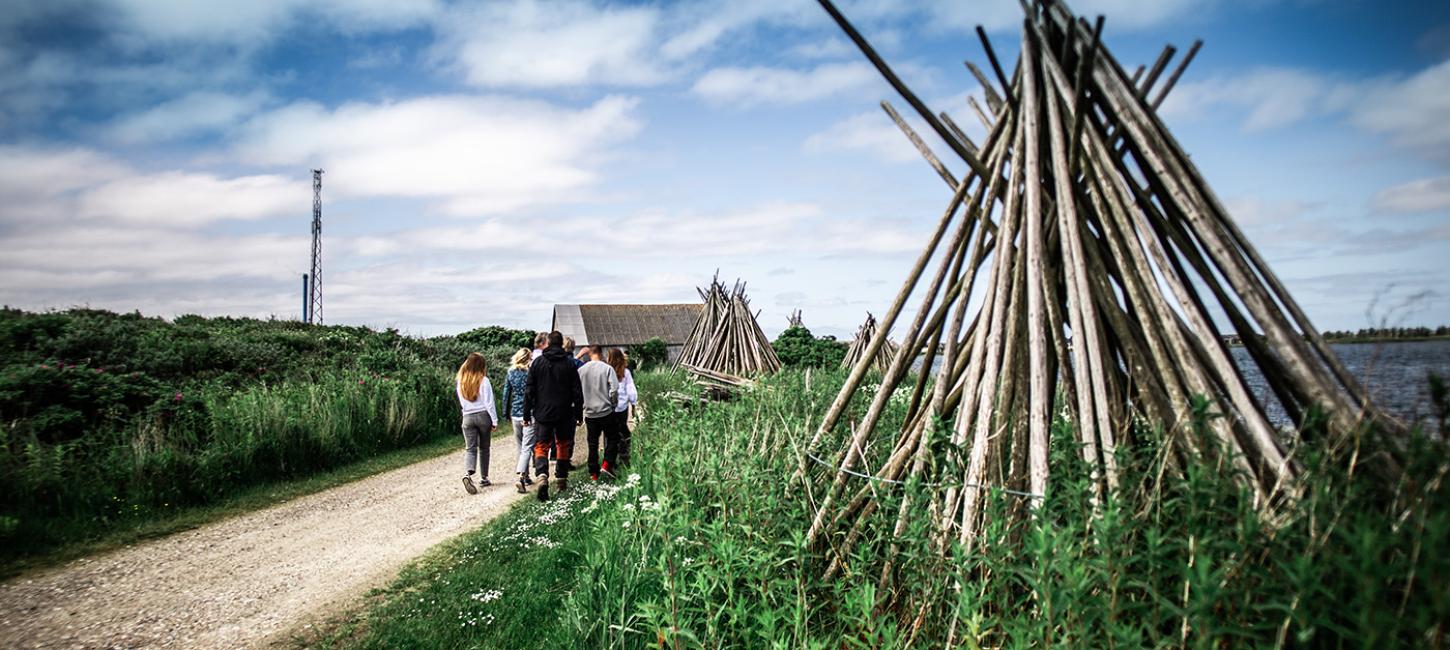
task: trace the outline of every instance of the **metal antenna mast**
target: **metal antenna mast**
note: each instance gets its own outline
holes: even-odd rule
[[[314,195],[312,227],[311,266],[310,292],[306,322],[321,325],[323,321],[322,311],[321,250],[322,206],[321,191],[323,169],[312,169]]]

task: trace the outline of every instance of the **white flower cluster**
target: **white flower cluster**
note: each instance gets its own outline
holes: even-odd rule
[[[496,589],[492,590],[482,591],[470,595],[470,599],[483,603],[487,603],[492,602],[498,599],[503,595],[501,591]]]
[[[459,612],[460,627],[464,628],[491,625],[496,619],[495,615],[490,613],[479,615],[466,612]]]

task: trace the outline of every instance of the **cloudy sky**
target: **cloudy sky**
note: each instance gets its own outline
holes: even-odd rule
[[[451,3],[440,0],[185,2],[166,0],[18,0],[0,15],[0,303],[31,309],[81,305],[167,316],[189,313],[297,317],[309,252],[310,168],[324,167],[325,319],[435,335],[488,324],[546,327],[552,303],[689,301],[714,272],[745,279],[767,332],[778,332],[796,307],[816,332],[848,335],[868,310],[883,311],[950,194],[876,105],[894,97],[812,1],[754,0],[673,4],[599,1]],[[1450,322],[1450,3],[1431,0],[1079,0],[1078,13],[1107,13],[1106,41],[1126,64],[1150,63],[1164,44],[1207,43],[1162,112],[1238,220],[1322,329],[1357,328],[1382,320],[1406,324]],[[1020,16],[1015,0],[858,1],[841,6],[926,100],[977,136],[982,131],[965,99],[980,93],[961,61],[986,62],[971,29],[984,24],[1010,62],[1015,57]]]

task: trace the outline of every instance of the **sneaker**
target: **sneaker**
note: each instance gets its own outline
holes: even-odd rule
[[[556,481],[556,489],[558,493],[562,493],[568,488],[567,478],[563,477],[559,477]]]
[[[537,497],[539,501],[549,501],[549,482],[545,479],[541,479],[539,482],[539,487],[537,493]]]
[[[465,475],[462,480],[465,490],[470,494],[477,494],[478,491],[473,482],[471,475]]]
[[[607,462],[603,464],[601,470],[601,474],[605,476],[606,478],[613,479],[617,478],[613,471],[612,472],[613,468]]]
[[[517,480],[516,485],[517,492],[521,494],[527,494],[527,479],[524,474],[520,473]]]
[[[599,473],[591,473],[590,476],[590,480],[593,481],[598,481],[599,477]]]
[[[487,477],[481,477],[478,482],[478,487],[486,487],[491,485],[491,483]]]

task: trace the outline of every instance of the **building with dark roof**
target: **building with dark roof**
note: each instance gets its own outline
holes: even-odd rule
[[[701,311],[702,304],[558,304],[554,306],[552,329],[574,338],[577,346],[593,345],[614,346],[624,348],[640,344],[657,337],[666,342],[671,362],[677,358]]]

